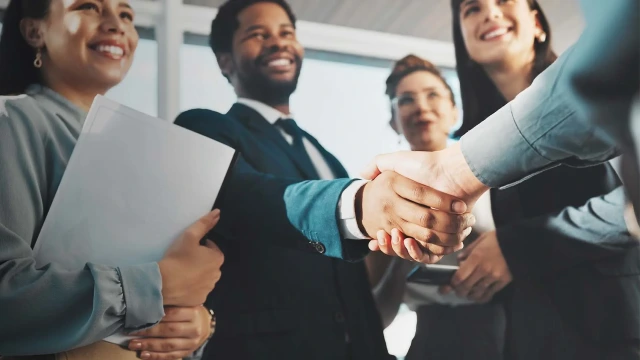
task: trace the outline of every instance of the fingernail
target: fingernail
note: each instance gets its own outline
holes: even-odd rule
[[[213,211],[212,209],[211,215],[214,217],[218,217],[220,214],[220,210],[218,209],[214,209]]]
[[[129,344],[129,349],[134,350],[138,350],[142,348],[142,343],[134,341]]]
[[[476,223],[476,219],[474,215],[470,215],[469,219],[468,224],[469,227],[474,226]]]
[[[400,238],[397,232],[392,231],[392,240],[393,244],[398,244],[400,242]]]
[[[385,241],[385,235],[387,234],[383,234],[381,230],[377,235],[379,245],[382,246],[384,245]]]
[[[472,233],[472,228],[470,227],[466,229],[463,234],[464,234],[465,237],[469,235],[470,235],[471,231]]]
[[[140,357],[142,358],[140,359],[146,359],[150,358],[150,353],[148,352],[142,352]]]
[[[456,213],[461,213],[459,214],[466,212],[467,208],[466,204],[464,202],[455,200],[452,204],[452,211],[454,211]]]

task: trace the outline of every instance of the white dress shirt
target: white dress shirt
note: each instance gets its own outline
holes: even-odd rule
[[[342,193],[338,206],[338,223],[342,237],[345,239],[366,239],[368,238],[360,231],[355,214],[355,196],[358,191],[367,181],[365,180],[357,180],[348,186]],[[293,145],[293,138],[281,128],[274,124],[280,119],[291,119],[294,117],[290,114],[284,114],[278,110],[270,106],[258,101],[246,98],[238,98],[237,102],[253,109],[266,119],[269,123],[277,127],[280,133],[289,144]],[[327,180],[336,179],[335,175],[317,147],[303,135],[303,144],[321,180]]]

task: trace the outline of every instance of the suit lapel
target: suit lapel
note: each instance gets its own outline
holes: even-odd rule
[[[329,152],[312,136],[305,131],[303,131],[306,138],[319,150],[325,161],[326,161],[333,173],[336,178],[348,178],[349,176],[346,170],[338,160],[338,159]]]
[[[293,148],[284,138],[277,128],[266,120],[256,111],[245,105],[236,103],[232,107],[227,114],[239,121],[249,130],[266,139],[281,149],[294,164],[305,179],[318,179],[313,163],[308,163],[305,158],[296,153]]]

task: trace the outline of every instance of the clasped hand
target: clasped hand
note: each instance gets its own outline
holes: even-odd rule
[[[139,351],[139,357],[142,359],[157,360],[171,360],[180,359],[188,356],[202,346],[210,335],[211,329],[211,316],[208,310],[202,306],[197,306],[193,307],[165,307],[165,315],[160,323],[148,329],[131,334],[143,337],[129,342],[129,350]]]

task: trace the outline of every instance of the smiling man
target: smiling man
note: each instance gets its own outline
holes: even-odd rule
[[[424,261],[433,262],[443,253],[453,251],[469,233],[474,218],[466,212],[466,205],[449,196],[389,171],[371,182],[349,179],[346,171],[335,157],[323,148],[315,138],[297,126],[290,113],[289,98],[296,89],[305,51],[296,38],[295,16],[284,0],[230,0],[221,6],[212,24],[210,43],[222,72],[232,85],[239,99],[225,116],[209,110],[198,109],[185,112],[176,119],[176,124],[234,147],[241,155],[217,204],[224,215],[215,229],[217,242],[225,254],[222,278],[206,303],[217,313],[217,329],[205,352],[205,359],[385,360],[390,357],[385,345],[381,321],[374,304],[363,260],[368,251],[366,239],[380,230],[389,230],[396,223],[406,235],[426,241],[431,253]]]

